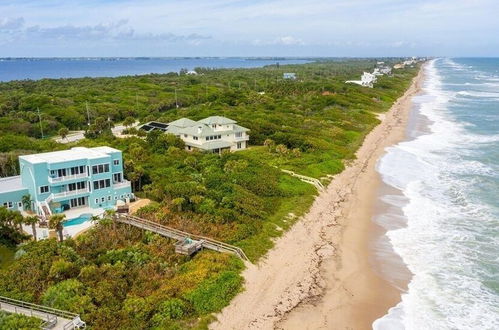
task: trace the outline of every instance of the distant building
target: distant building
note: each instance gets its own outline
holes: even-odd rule
[[[354,80],[346,81],[346,83],[351,83],[360,85],[366,87],[373,88],[373,86],[377,79],[376,75],[371,73],[366,72],[365,71],[361,77],[361,80]]]
[[[198,73],[196,71],[192,70],[189,71],[188,70],[186,74],[189,75],[198,75]]]
[[[236,121],[222,116],[213,116],[197,121],[186,118],[182,118],[166,124],[157,122],[150,122],[144,125],[139,128],[147,131],[158,130],[175,135],[183,140],[186,146],[186,150],[192,150],[196,149],[216,153],[220,153],[225,150],[236,151],[246,149],[248,146],[249,134],[248,136],[249,129],[239,126]]]
[[[119,199],[123,201],[133,197],[130,182],[124,179],[122,153],[116,149],[104,146],[91,148],[77,147],[68,150],[19,156],[21,175],[0,179],[0,205],[11,209],[22,210],[26,209],[22,202],[23,196],[29,195],[31,199],[30,209],[42,217],[48,218],[52,213],[63,213],[68,210],[76,208],[106,209],[114,207]]]
[[[297,80],[295,79],[297,79],[296,74],[297,73],[283,73],[283,79]]]

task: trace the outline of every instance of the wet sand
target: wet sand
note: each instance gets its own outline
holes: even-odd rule
[[[419,93],[423,78],[422,70],[411,86],[383,117],[383,121],[368,135],[357,153],[357,158],[341,173],[336,175],[326,190],[317,197],[308,213],[277,241],[275,246],[257,265],[249,265],[243,274],[246,282],[244,291],[235,298],[230,305],[217,315],[217,321],[209,326],[213,329],[368,329],[372,327],[372,322],[383,315],[400,300],[400,290],[381,277],[373,266],[374,261],[370,248],[374,237],[380,237],[384,230],[372,223],[381,182],[375,167],[377,160],[385,153],[385,148],[404,139],[413,96]]]

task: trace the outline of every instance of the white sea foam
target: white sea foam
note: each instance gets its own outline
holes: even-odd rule
[[[483,135],[471,133],[466,130],[467,126],[455,120],[449,110],[449,104],[462,94],[444,90],[441,77],[434,61],[427,67],[423,96],[415,98],[420,113],[430,119],[429,133],[387,149],[387,153],[379,162],[377,168],[385,183],[401,190],[408,202],[400,203],[389,196],[382,199],[394,206],[401,206],[408,225],[390,230],[387,235],[396,253],[400,255],[413,275],[407,292],[402,295],[402,302],[391,309],[388,314],[372,323],[375,330],[409,329],[499,329],[499,296],[484,283],[496,275],[498,245],[493,231],[498,231],[497,210],[468,192],[478,186],[495,182],[491,178],[498,178],[497,168],[468,157],[469,150],[478,145],[499,142],[499,135]],[[442,64],[458,71],[472,69],[445,59]],[[382,217],[376,221],[390,221]],[[496,265],[486,267],[495,260]],[[485,263],[484,267],[477,267],[481,263]]]

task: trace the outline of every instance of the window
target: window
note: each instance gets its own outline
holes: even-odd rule
[[[221,135],[218,135],[218,139],[221,139]]]
[[[99,203],[99,199],[97,197],[95,200],[96,205],[97,204]]]
[[[209,139],[209,137],[206,137],[206,141],[210,140]]]
[[[110,187],[110,179],[101,179],[103,180],[99,180],[93,181],[93,184],[94,190],[102,189],[105,188]]]
[[[49,191],[49,186],[40,186],[40,192],[41,194],[46,193],[50,192]]]
[[[57,169],[58,175],[58,177],[62,177],[66,176],[66,169],[59,169],[58,171]]]
[[[80,197],[78,198],[74,198],[70,200],[71,207],[75,207],[82,206],[86,205],[86,198],[84,197]],[[95,201],[98,202],[98,200]]]
[[[68,189],[69,191],[73,191],[76,190],[76,184],[74,183],[72,183],[68,185]]]
[[[189,136],[186,134],[184,134],[184,138],[187,138]]]
[[[241,138],[243,135],[243,133],[241,132],[236,132],[235,135],[236,138]]]
[[[193,137],[194,140],[198,140],[198,137],[197,136],[193,136]]]
[[[115,165],[119,165],[120,164],[120,160],[116,159],[118,160],[113,160],[113,164]]]
[[[239,141],[237,144],[237,149],[241,149],[242,145],[241,141],[240,143]]]
[[[101,200],[102,203],[105,202],[105,197],[102,197]]]
[[[5,202],[4,201],[3,206],[7,208],[12,208],[13,206],[13,202],[9,201],[10,202]]]
[[[118,196],[114,196],[114,200],[118,200]]]
[[[77,181],[76,186],[78,190],[83,189],[87,188],[86,187],[86,182],[84,181],[80,181],[82,182],[78,182]]]
[[[92,166],[92,174],[97,174],[109,172],[109,164],[99,164],[101,165],[96,165]]]
[[[22,206],[22,202],[18,202],[18,208],[21,208]]]
[[[108,196],[107,199],[109,201],[111,201],[112,197],[111,199],[111,196]]]
[[[114,174],[113,175],[113,183],[118,183],[122,182],[122,174],[120,173],[116,173]]]

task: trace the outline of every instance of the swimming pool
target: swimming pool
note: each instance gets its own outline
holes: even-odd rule
[[[63,226],[65,227],[82,224],[83,223],[90,220],[93,215],[94,214],[81,214],[79,217],[70,219],[69,220],[65,222]]]

